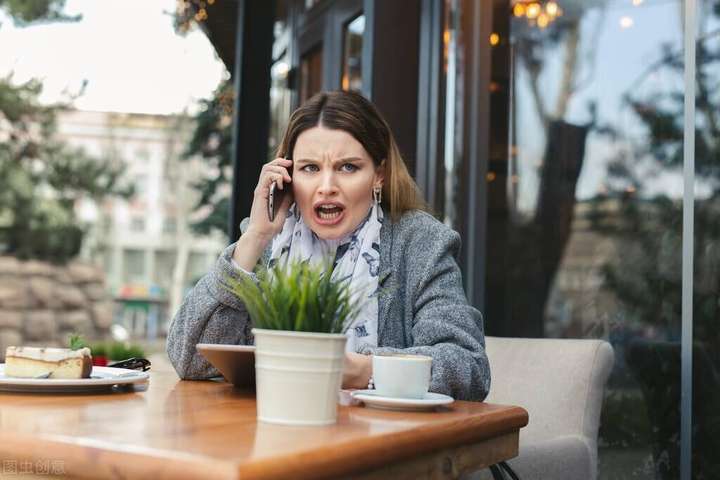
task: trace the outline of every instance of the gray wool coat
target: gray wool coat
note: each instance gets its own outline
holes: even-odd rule
[[[380,233],[380,259],[378,311],[378,347],[357,352],[367,354],[394,352],[429,355],[433,359],[430,391],[451,395],[457,399],[482,401],[490,389],[490,369],[485,350],[482,314],[468,303],[463,288],[460,270],[455,259],[460,249],[460,235],[429,215],[419,211],[406,212],[396,224],[386,217]],[[181,379],[205,379],[221,375],[195,349],[197,343],[253,344],[252,322],[244,305],[237,297],[225,289],[227,279],[245,275],[231,264],[233,244],[226,248],[211,271],[203,277],[185,299],[170,327],[167,342],[167,354]]]

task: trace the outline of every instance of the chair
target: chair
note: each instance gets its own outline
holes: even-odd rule
[[[531,339],[486,337],[486,347],[492,374],[491,389],[486,401],[492,403],[520,405],[529,412],[529,425],[520,431],[519,456],[507,462],[522,480],[542,479],[547,480],[595,479],[597,475],[597,439],[604,387],[614,362],[614,352],[608,342],[596,340],[552,339]],[[488,469],[465,476],[465,480],[492,479]]]

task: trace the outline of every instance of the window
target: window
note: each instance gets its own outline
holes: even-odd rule
[[[160,250],[155,252],[155,268],[153,274],[153,283],[160,286],[165,289],[169,289],[171,286],[177,255],[175,250]]]
[[[149,161],[150,159],[150,153],[148,149],[144,147],[143,147],[136,149],[134,156],[135,156],[135,160],[139,163],[145,163]]]
[[[321,90],[322,86],[323,65],[322,60],[322,55],[323,51],[321,45],[314,48],[304,55],[301,60],[300,98],[301,104]]]
[[[148,176],[144,174],[139,174],[135,176],[133,185],[134,189],[135,197],[139,199],[143,198],[147,192],[148,186]]]
[[[177,229],[177,223],[175,218],[170,218],[166,217],[163,222],[163,233],[168,234],[172,234],[176,233]]]
[[[131,218],[130,227],[131,232],[138,233],[142,233],[145,231],[146,223],[144,218],[136,216],[136,217]]]
[[[277,2],[277,15],[274,27],[273,62],[271,69],[270,108],[270,128],[268,140],[268,160],[272,160],[286,127],[291,114],[292,100],[292,89],[290,83],[291,58],[290,53],[291,31],[287,0]]]
[[[599,443],[600,469],[622,465],[621,479],[639,476],[678,478],[680,389],[678,336],[681,328],[682,151],[683,99],[683,2],[674,0],[661,2],[525,2],[519,0],[493,6],[493,32],[484,42],[491,52],[489,157],[487,181],[487,239],[486,330],[488,335],[608,339],[615,347],[617,362],[607,385]],[[697,425],[718,424],[710,415]],[[704,313],[696,310],[696,333]],[[717,315],[704,321],[717,328]],[[694,439],[693,452],[702,447]]]
[[[124,281],[126,283],[137,283],[144,282],[145,270],[145,251],[137,249],[126,249],[123,253],[123,262],[125,270]]]
[[[343,49],[342,76],[341,85],[343,90],[355,90],[360,91],[362,88],[362,64],[363,36],[365,29],[365,15],[360,15],[345,25],[343,35]]]
[[[211,255],[201,252],[191,252],[188,261],[186,273],[186,281],[189,286],[192,286],[200,278],[207,273],[213,259]]]

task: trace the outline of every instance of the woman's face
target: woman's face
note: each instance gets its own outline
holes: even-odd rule
[[[365,218],[372,203],[372,190],[374,186],[382,185],[384,166],[376,168],[370,156],[359,142],[347,132],[318,126],[305,131],[298,136],[294,147],[292,182],[295,201],[305,222],[318,237],[328,240],[341,238],[354,230]]]

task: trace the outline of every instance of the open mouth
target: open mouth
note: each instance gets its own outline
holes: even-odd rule
[[[333,223],[341,218],[344,209],[341,205],[333,204],[327,203],[329,204],[321,204],[315,208],[315,212],[318,219],[325,223]]]

